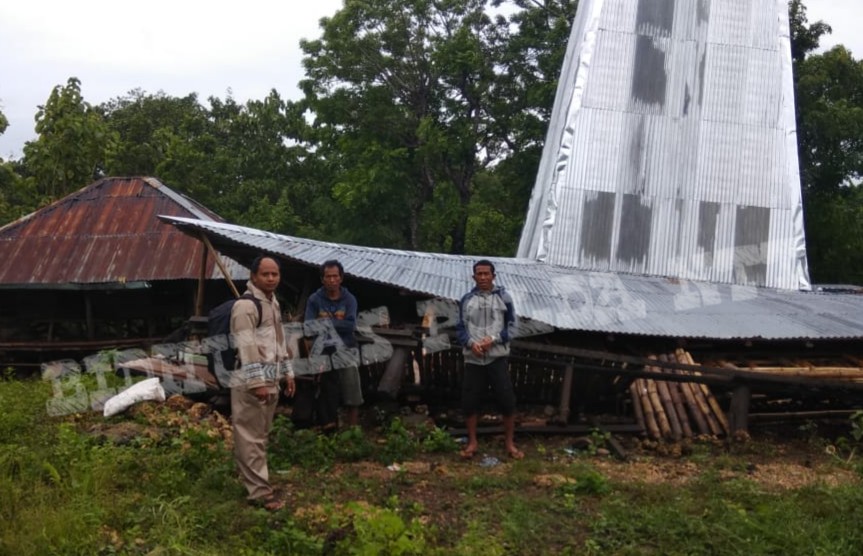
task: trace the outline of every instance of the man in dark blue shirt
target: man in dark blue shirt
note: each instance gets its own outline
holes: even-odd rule
[[[355,335],[357,316],[357,300],[342,284],[344,273],[343,265],[338,260],[328,260],[321,267],[322,286],[308,300],[305,312],[305,336],[315,336],[315,341],[311,351],[315,354],[328,354],[339,380],[342,401],[347,408],[347,424],[352,427],[359,424],[359,407],[364,403],[358,367],[357,343]]]

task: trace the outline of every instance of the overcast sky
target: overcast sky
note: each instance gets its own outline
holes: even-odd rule
[[[303,78],[299,40],[320,37],[319,18],[333,14],[342,6],[342,0],[246,0],[242,2],[218,0],[150,0],[146,3],[111,0],[4,0],[0,5],[0,108],[11,124],[0,138],[0,159],[20,158],[24,142],[35,138],[34,119],[38,105],[44,104],[54,86],[65,85],[70,76],[79,78],[84,100],[94,106],[138,88],[152,94],[162,91],[176,97],[195,92],[203,104],[210,95],[225,99],[229,92],[239,102],[262,98],[275,87],[283,98],[298,98],[297,82]],[[841,42],[859,59],[863,58],[863,35],[858,28],[863,15],[863,0],[805,0],[810,21],[825,20],[835,31],[821,45],[828,47]]]

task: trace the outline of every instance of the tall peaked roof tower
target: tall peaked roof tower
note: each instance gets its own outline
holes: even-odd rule
[[[720,283],[809,290],[797,151],[787,0],[581,0],[569,42],[546,141],[517,256],[571,268],[655,275]]]

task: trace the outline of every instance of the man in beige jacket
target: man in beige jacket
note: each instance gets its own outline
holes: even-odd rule
[[[231,404],[235,459],[250,502],[274,512],[284,507],[285,502],[276,495],[269,481],[267,462],[267,443],[279,397],[279,383],[284,374],[287,378],[285,393],[289,397],[294,395],[295,383],[282,325],[281,310],[274,293],[280,281],[280,269],[277,261],[273,257],[260,256],[253,261],[247,291],[256,298],[261,307],[260,316],[255,301],[239,298],[231,310],[231,335],[239,354],[240,368],[234,371],[231,382]]]

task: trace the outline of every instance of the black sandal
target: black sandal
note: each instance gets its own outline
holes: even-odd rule
[[[275,512],[284,508],[286,504],[285,500],[278,498],[274,493],[267,496],[255,499],[250,499],[249,502],[252,506],[264,509],[270,512]]]

